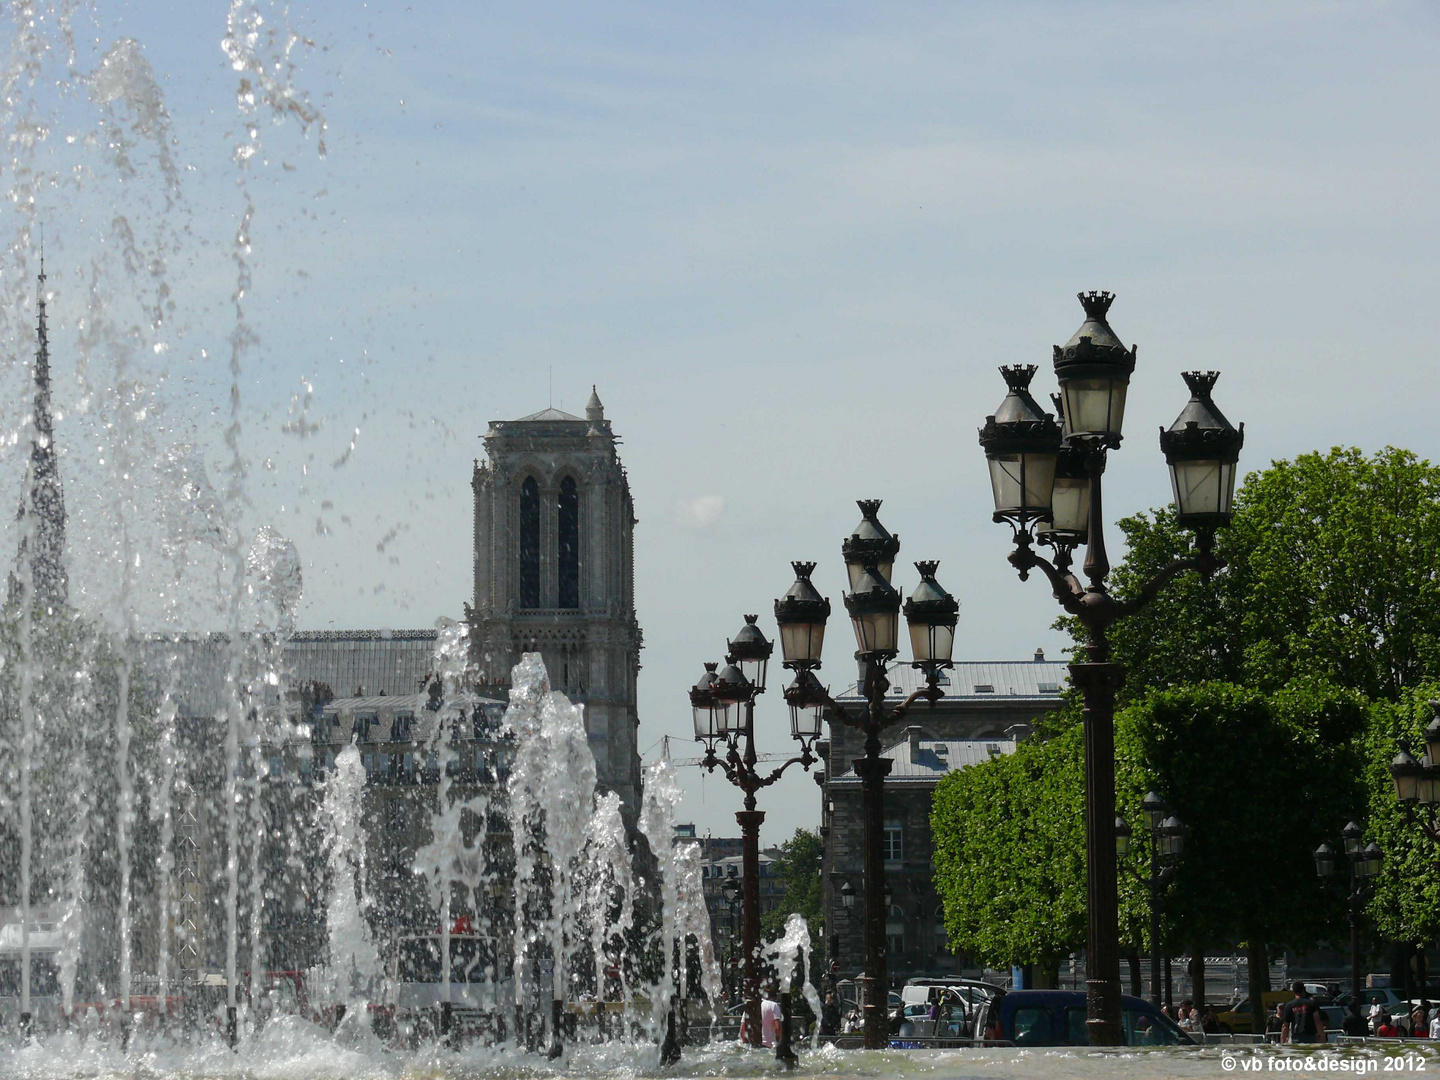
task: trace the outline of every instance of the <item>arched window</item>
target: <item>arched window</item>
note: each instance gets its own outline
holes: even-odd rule
[[[520,502],[519,556],[520,557],[519,606],[523,608],[538,608],[540,604],[540,499],[537,482],[534,477],[527,477],[521,485]]]
[[[560,486],[558,500],[558,607],[567,609],[580,607],[579,586],[579,502],[577,485],[573,477],[565,477]]]

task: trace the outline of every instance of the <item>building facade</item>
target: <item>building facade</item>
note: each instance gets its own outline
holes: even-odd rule
[[[628,821],[638,815],[641,778],[638,745],[637,683],[642,636],[634,607],[633,532],[636,521],[627,477],[617,452],[617,441],[594,389],[582,418],[551,408],[511,421],[493,421],[485,437],[486,460],[476,462],[472,480],[474,499],[474,604],[468,611],[475,662],[485,691],[503,696],[511,669],[525,651],[541,653],[553,687],[585,706],[587,732],[602,788],[619,794]]]
[[[922,706],[911,712],[907,723],[882,734],[883,755],[892,761],[892,771],[885,783],[885,865],[890,894],[886,919],[888,972],[895,985],[916,975],[980,975],[980,969],[949,950],[941,901],[934,887],[930,814],[931,797],[938,782],[951,772],[1013,751],[1039,716],[1058,707],[1068,672],[1066,663],[1047,660],[1039,650],[1032,662],[959,662],[941,677],[946,696],[932,708]],[[826,770],[821,784],[824,899],[829,954],[847,975],[862,970],[864,959],[864,829],[862,785],[852,763],[864,753],[864,735],[830,719],[828,739],[817,746]],[[889,671],[891,704],[897,704],[923,683],[923,674],[898,661]],[[836,699],[848,708],[864,706],[854,685]],[[844,905],[845,884],[852,888],[852,906]]]

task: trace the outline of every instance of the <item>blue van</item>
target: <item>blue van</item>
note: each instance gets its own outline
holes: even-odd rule
[[[983,1032],[987,1040],[1000,1039],[1018,1046],[1088,1046],[1086,994],[1081,991],[1051,990],[1014,990],[1002,992],[982,1007],[977,1033]],[[1194,1045],[1194,1039],[1152,1004],[1139,998],[1124,996],[1122,1000],[1122,1021],[1125,1046]]]

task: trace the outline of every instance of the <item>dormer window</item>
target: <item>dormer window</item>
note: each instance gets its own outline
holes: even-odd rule
[[[978,694],[992,694],[995,692],[995,688],[993,684],[981,683],[975,685],[974,692]]]

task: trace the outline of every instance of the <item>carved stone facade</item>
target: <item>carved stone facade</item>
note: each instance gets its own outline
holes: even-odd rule
[[[602,787],[621,795],[626,818],[633,822],[639,810],[640,769],[636,691],[642,635],[634,609],[633,532],[636,521],[627,477],[616,450],[617,441],[593,389],[584,419],[552,408],[512,421],[493,421],[484,439],[487,459],[474,467],[474,605],[469,612],[472,646],[484,688],[505,688],[511,668],[527,650],[541,652],[553,686],[584,706],[587,730]]]

